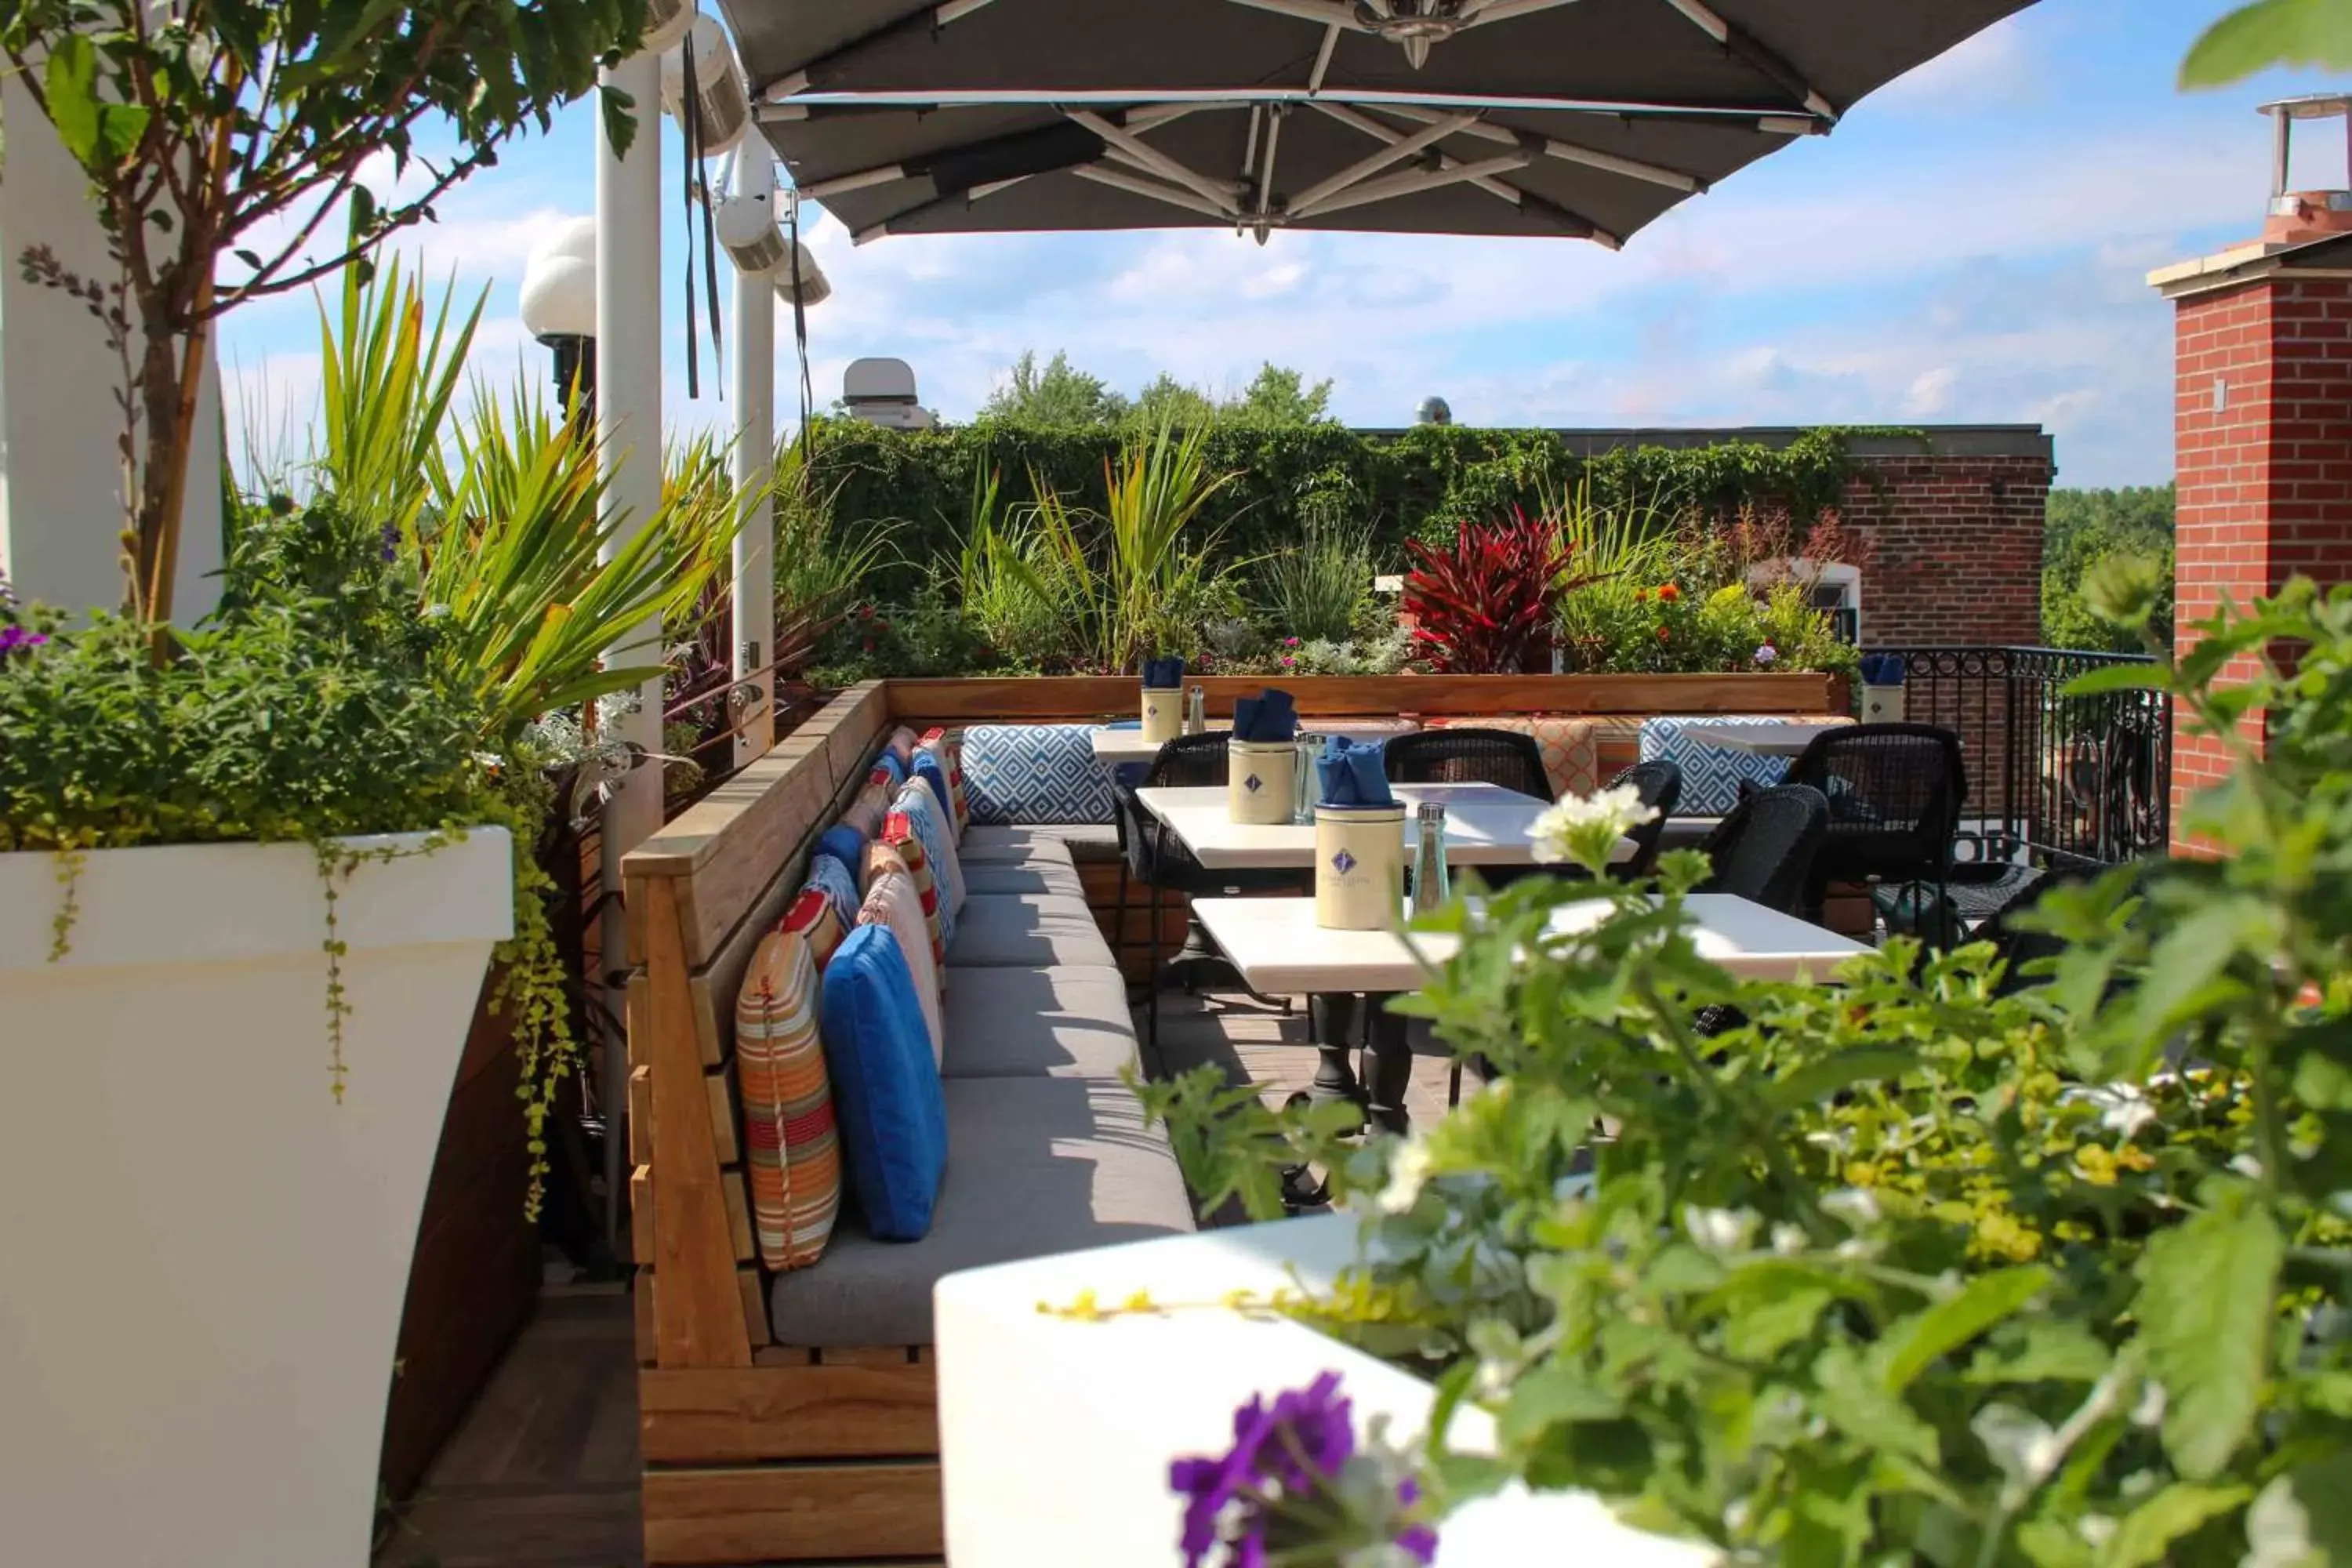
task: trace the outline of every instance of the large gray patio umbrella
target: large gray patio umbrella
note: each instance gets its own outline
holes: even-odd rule
[[[1265,235],[1276,228],[1587,237],[1612,247],[1685,197],[1802,135],[1826,133],[1859,98],[2032,0],[724,0],[768,137],[803,193],[827,206],[860,241],[888,234],[1218,226]]]

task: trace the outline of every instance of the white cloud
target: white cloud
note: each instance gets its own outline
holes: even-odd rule
[[[1950,366],[1938,366],[1923,372],[1913,380],[1902,401],[1903,413],[1911,417],[1932,418],[1944,415],[1949,410],[1957,374]]]

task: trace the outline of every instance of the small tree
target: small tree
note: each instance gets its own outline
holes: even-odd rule
[[[75,278],[37,244],[19,258],[28,279],[68,289],[104,322],[127,369],[123,457],[132,471],[126,538],[131,612],[157,624],[168,620],[198,388],[215,321],[245,301],[304,287],[364,258],[394,233],[435,216],[435,202],[474,171],[495,164],[500,145],[595,86],[597,68],[632,52],[643,32],[646,0],[450,0],[412,5],[376,0],[10,0],[0,7],[0,44],[26,91],[84,174],[120,275],[111,280]],[[427,179],[415,195],[387,201],[362,181],[363,166],[382,153],[396,178],[421,165]],[[458,151],[437,163],[416,150],[419,129],[444,122],[454,132]],[[625,148],[634,130],[631,103],[609,91],[603,105],[610,135]],[[343,233],[327,226],[339,207],[348,214]]]

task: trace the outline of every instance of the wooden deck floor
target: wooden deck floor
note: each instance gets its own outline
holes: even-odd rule
[[[421,1490],[389,1527],[375,1556],[375,1568],[636,1568],[643,1562],[638,1506],[639,1461],[630,1304],[625,1293],[555,1289],[542,1297],[537,1313],[431,1469]],[[1240,996],[1188,997],[1171,991],[1163,996],[1157,1071],[1177,1072],[1207,1061],[1220,1064],[1234,1081],[1256,1081],[1273,1104],[1310,1082],[1318,1058],[1307,1040],[1304,1003],[1289,1016]],[[1424,1046],[1418,1053],[1406,1106],[1416,1120],[1442,1116],[1446,1091],[1447,1059]]]

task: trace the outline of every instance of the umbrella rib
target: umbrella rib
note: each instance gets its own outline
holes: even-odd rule
[[[1523,211],[1549,216],[1577,237],[1590,238],[1612,250],[1622,248],[1622,237],[1603,228],[1563,205],[1489,175],[1479,174],[1467,180],[1473,186]],[[1402,139],[1404,133],[1357,110],[1319,100],[1315,106],[1332,119],[1375,139],[1392,142]],[[1449,171],[1461,167],[1460,162],[1439,151],[1440,169]]]
[[[1465,23],[1489,24],[1576,2],[1576,0],[1468,0],[1458,16]]]
[[[1397,162],[1412,156],[1449,135],[1467,130],[1479,120],[1475,113],[1468,113],[1447,118],[1434,118],[1420,131],[1382,146],[1379,151],[1308,188],[1287,205],[1287,214],[1294,217],[1308,216],[1329,198],[1367,179]],[[1512,140],[1506,132],[1504,141]]]
[[[1694,194],[1703,193],[1707,183],[1680,171],[1544,137],[1542,150],[1549,157]],[[1517,141],[1517,133],[1501,126],[1476,122],[1473,116],[1474,124],[1465,128],[1465,134],[1490,142]],[[1442,119],[1433,111],[1402,107],[1393,112],[1423,126]]]
[[[1228,220],[1236,215],[1230,209],[1195,195],[1191,192],[1096,164],[1073,167],[1068,173],[1090,182],[1126,191],[1221,220]]]
[[[1255,203],[1259,222],[1259,237],[1262,243],[1265,237],[1265,221],[1273,197],[1273,186],[1281,129],[1287,113],[1286,109],[1277,106],[1269,115],[1263,165],[1258,181]]]
[[[1068,118],[1101,137],[1108,144],[1126,151],[1148,169],[1215,204],[1223,216],[1238,216],[1238,206],[1216,184],[1171,156],[1150,146],[1135,134],[1098,114],[1087,110],[1069,111]]]
[[[1308,78],[1307,91],[1310,96],[1320,92],[1344,26],[1336,20],[1327,27]]]
[[[1732,56],[1758,71],[1803,105],[1813,115],[1834,123],[1841,112],[1812,87],[1793,65],[1756,37],[1720,16],[1702,0],[1666,0],[1675,9],[1717,41]]]
[[[1356,206],[1422,193],[1458,183],[1482,181],[1525,166],[1536,154],[1523,151],[1474,163],[1463,163],[1444,157],[1437,170],[1410,170],[1363,184],[1326,200],[1318,210],[1319,215],[1327,215]]]

